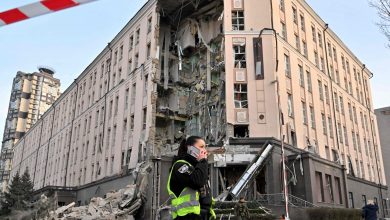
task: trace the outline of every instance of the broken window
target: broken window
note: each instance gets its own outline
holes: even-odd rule
[[[135,82],[132,86],[131,95],[131,106],[134,106],[136,98],[136,84]]]
[[[147,46],[147,59],[150,59],[151,49],[151,43],[148,43]]]
[[[290,59],[288,55],[286,54],[284,54],[285,68],[285,73],[287,77],[291,77],[291,72]]]
[[[130,123],[130,128],[132,132],[134,128],[134,114],[132,114],[130,118],[131,118]]]
[[[232,29],[235,30],[244,30],[245,27],[244,22],[244,12],[242,11],[232,11]]]
[[[280,10],[283,11],[285,11],[285,4],[284,0],[280,0],[279,2],[280,6]]]
[[[261,38],[254,38],[253,40],[254,50],[254,54],[255,70],[256,80],[263,80],[264,78],[264,68],[262,64],[263,64],[263,53],[262,42]]]
[[[147,117],[147,108],[144,108],[143,111],[143,129],[146,129]]]
[[[348,156],[348,160],[349,174],[353,176],[355,176],[355,174],[352,163],[350,156]]]
[[[282,22],[281,21],[282,33],[282,37],[286,42],[287,40],[287,32],[286,25]]]
[[[135,44],[138,45],[139,44],[140,34],[140,29],[137,29],[136,34],[136,39]]]
[[[147,31],[147,33],[150,33],[152,29],[152,17],[150,17],[149,19],[148,17]]]
[[[115,101],[114,115],[115,117],[118,113],[119,98],[119,96],[116,96]]]
[[[331,138],[333,138],[333,126],[331,117],[329,116],[328,118],[329,132]]]
[[[322,83],[319,79],[318,81],[318,85],[319,91],[320,100],[324,100],[323,90]]]
[[[323,130],[323,134],[327,135],[327,130],[326,119],[325,114],[322,113],[321,115],[322,117],[322,122]]]
[[[312,31],[312,38],[314,42],[318,42],[317,41],[316,31],[314,26],[311,27]]]
[[[303,122],[306,126],[307,122],[307,112],[306,103],[304,102],[302,102],[302,110],[303,118]]]
[[[299,74],[300,79],[299,77],[300,86],[302,87],[305,87],[304,75],[304,71],[302,65],[298,64]]]
[[[127,88],[125,94],[125,104],[124,109],[127,110],[128,109],[129,101],[129,88]]]
[[[126,160],[126,166],[130,161],[132,151],[132,149],[128,149],[127,151]]]
[[[326,174],[325,175],[326,181],[326,185],[329,193],[330,199],[333,203],[334,200],[333,187],[332,181],[332,177],[330,175]]]
[[[148,91],[148,75],[145,75],[144,80],[144,96],[146,96]]]
[[[293,117],[293,106],[292,95],[290,94],[288,94],[288,104],[287,102],[288,106],[288,115],[289,117]]]
[[[122,60],[123,56],[123,49],[124,49],[123,45],[120,46],[119,55],[119,60]]]
[[[306,58],[308,56],[307,47],[307,45],[305,41],[302,41],[303,49],[303,54]]]
[[[305,20],[303,15],[301,13],[300,17],[301,25],[301,30],[304,31],[305,31]]]
[[[234,45],[233,48],[234,50],[235,66],[233,67],[238,68],[246,68],[246,57],[245,48],[245,44],[241,44],[239,45]]]
[[[129,39],[129,50],[132,50],[134,42],[134,38],[132,34]]]
[[[138,61],[139,57],[139,54],[137,54],[139,53],[135,54],[135,60],[134,65],[135,63],[134,67],[137,68],[138,68],[138,63],[139,59]]]
[[[123,123],[122,136],[123,139],[121,140],[126,141],[127,135],[127,119],[128,118],[124,119]]]
[[[235,84],[234,87],[234,98],[235,108],[247,108],[248,106],[247,89],[247,84]]]
[[[318,34],[319,46],[320,47],[322,48],[322,36],[319,30]]]
[[[114,66],[117,62],[118,56],[118,50],[115,50],[114,55]]]
[[[234,128],[234,137],[239,138],[245,137],[249,137],[249,125],[235,125]]]
[[[323,57],[320,58],[321,67],[320,65],[320,70],[324,72],[325,70],[325,62]]]
[[[348,146],[349,144],[348,139],[347,130],[345,126],[343,126],[343,130],[345,142],[345,145]]]
[[[293,15],[293,22],[296,24],[298,24],[298,20],[297,9],[294,7],[292,7]]]
[[[299,52],[301,52],[300,45],[300,40],[298,35],[296,33],[295,36],[295,42],[296,50]]]
[[[333,162],[340,162],[339,155],[335,149],[332,149]]]
[[[361,177],[359,163],[357,159],[355,159],[356,168],[357,172],[356,171],[357,177]]]
[[[343,97],[341,96],[339,97],[340,105],[340,109],[342,114],[346,113],[344,111],[344,104]]]
[[[336,92],[334,92],[334,100],[336,111],[339,111],[339,104],[338,97]]]
[[[311,75],[309,71],[309,70],[306,71],[307,79],[307,87],[309,92],[312,92],[312,86]]]
[[[310,112],[311,122],[311,126],[314,130],[315,126],[315,117],[314,108],[310,106]]]
[[[296,132],[293,130],[291,130],[290,133],[291,138],[291,142],[292,146],[297,147],[297,141]]]

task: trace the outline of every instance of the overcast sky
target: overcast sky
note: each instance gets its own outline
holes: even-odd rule
[[[0,137],[2,137],[4,124],[8,109],[8,105],[12,81],[17,71],[32,72],[37,70],[37,66],[41,65],[53,67],[58,72],[54,75],[61,80],[63,92],[70,84],[90,63],[124,26],[146,1],[142,0],[100,0],[96,2],[43,16],[0,28],[0,128]],[[388,84],[390,80],[389,67],[390,49],[385,48],[386,40],[375,25],[377,18],[375,10],[369,7],[367,0],[342,1],[338,0],[306,0],[330,27],[374,74],[374,78],[371,81],[373,92],[374,108],[390,106],[390,88]],[[0,11],[2,11],[39,0],[0,0]]]

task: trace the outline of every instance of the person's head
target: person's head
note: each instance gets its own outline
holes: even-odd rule
[[[374,205],[374,200],[369,199],[367,202],[367,205]]]
[[[244,201],[245,203],[245,199],[242,195],[242,198],[241,196],[239,202],[243,203]]]
[[[188,145],[189,146],[193,146],[199,149],[202,149],[206,147],[206,144],[202,137],[196,136],[191,136],[187,138],[182,140],[182,141],[180,144],[180,146],[178,152],[178,156],[182,156],[186,154],[187,154]]]

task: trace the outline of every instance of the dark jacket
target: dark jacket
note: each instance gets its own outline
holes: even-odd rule
[[[198,161],[190,155],[186,154],[186,155],[175,157],[173,163],[179,160],[184,160],[190,163],[193,166],[186,169],[186,164],[179,162],[173,167],[170,169],[173,169],[170,184],[171,189],[175,194],[178,197],[182,191],[185,187],[189,187],[193,189],[198,190],[200,194],[201,214],[204,216],[208,215],[211,206],[212,198],[210,188],[208,184],[208,164],[206,159]],[[196,219],[205,219],[198,216],[193,215],[189,216],[185,216],[184,218],[176,218],[179,219],[189,219],[187,220]]]
[[[378,218],[377,219],[378,206],[376,204],[372,205],[374,204],[369,204],[363,207],[363,215],[365,220],[377,220]]]

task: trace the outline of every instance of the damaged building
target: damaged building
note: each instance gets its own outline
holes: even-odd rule
[[[268,142],[274,146],[273,152],[246,192],[248,199],[257,199],[264,195],[275,195],[282,192],[281,147],[282,139],[286,147],[289,191],[297,198],[321,206],[344,207],[362,207],[361,196],[378,199],[382,214],[387,205],[381,191],[387,189],[369,83],[372,73],[356,57],[305,1],[247,0],[149,0],[22,139],[15,146],[12,174],[29,169],[36,189],[55,187],[68,187],[76,193],[74,200],[82,206],[94,196],[102,196],[112,189],[123,188],[134,180],[130,172],[141,162],[148,161],[153,164],[146,208],[146,220],[156,215],[167,199],[166,183],[172,158],[177,152],[179,141],[189,135],[204,136],[209,148],[210,180],[214,196],[221,194],[238,181],[247,166]]]

